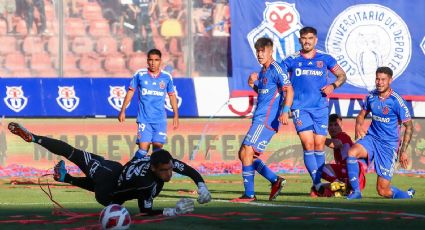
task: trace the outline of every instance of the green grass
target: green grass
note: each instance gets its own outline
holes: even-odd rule
[[[310,178],[306,175],[286,175],[288,182],[281,196],[272,202],[268,202],[269,188],[269,183],[260,176],[256,176],[256,189],[258,201],[250,204],[239,204],[231,203],[227,201],[241,195],[243,188],[239,175],[206,177],[208,186],[213,196],[214,200],[208,204],[202,205],[197,204],[193,215],[169,218],[134,216],[138,211],[136,201],[128,201],[125,205],[133,215],[133,222],[131,229],[236,229],[244,230],[249,229],[375,229],[422,229],[425,224],[425,179],[418,177],[411,177],[396,175],[393,180],[393,184],[404,190],[413,185],[417,192],[415,198],[410,200],[392,200],[379,197],[375,190],[376,175],[369,174],[366,188],[363,194],[364,199],[356,201],[348,201],[342,198],[310,198],[308,194],[310,186]],[[1,229],[70,229],[74,228],[85,229],[98,229],[97,216],[102,207],[96,203],[93,194],[80,189],[66,186],[51,186],[53,198],[70,211],[80,214],[91,214],[87,217],[79,216],[75,218],[62,215],[52,215],[52,203],[37,185],[12,185],[5,179],[0,185],[0,221]],[[193,193],[195,186],[189,179],[181,177],[177,177],[165,186],[160,196],[155,199],[154,208],[172,207],[179,198],[184,197],[197,198]],[[18,222],[21,220],[41,221],[40,223]]]

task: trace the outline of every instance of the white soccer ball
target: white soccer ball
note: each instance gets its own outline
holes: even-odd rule
[[[117,230],[128,229],[130,226],[131,222],[131,218],[129,213],[127,209],[120,205],[116,204],[112,204],[110,205],[105,207],[102,211],[100,215],[100,220],[99,220],[102,227],[102,229],[113,230]]]

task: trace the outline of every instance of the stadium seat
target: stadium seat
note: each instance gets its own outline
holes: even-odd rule
[[[71,48],[74,53],[80,55],[86,54],[90,54],[94,52],[93,47],[93,40],[90,38],[86,36],[82,37],[77,37],[72,41]]]
[[[38,72],[42,71],[46,71],[47,72],[51,70],[54,70],[52,64],[51,56],[49,54],[45,53],[33,53],[29,62],[31,70]]]
[[[49,38],[47,42],[47,50],[51,55],[56,56],[59,52],[59,38],[55,36],[53,36]],[[69,52],[69,47],[68,40],[65,38],[64,37],[63,44],[63,48],[62,50],[63,54],[68,54]]]
[[[22,49],[25,54],[26,55],[30,55],[36,53],[40,53],[45,52],[44,46],[45,44],[44,40],[39,36],[28,36],[24,38],[22,45]]]
[[[65,18],[65,23],[64,21],[65,27],[65,34],[69,37],[73,38],[74,37],[81,36],[85,36],[86,35],[86,31],[85,27],[84,22],[81,18]]]
[[[124,54],[127,56],[129,56],[134,53],[133,46],[134,40],[132,38],[128,37],[125,37],[121,40],[119,50]]]
[[[132,55],[131,55],[128,61],[128,69],[132,72],[138,71],[137,70],[142,68],[146,68],[147,64],[147,58],[146,54],[142,53],[136,53]]]
[[[104,65],[105,69],[109,75],[109,73],[111,74],[120,72],[124,72],[125,70],[129,71],[126,69],[126,65],[125,60],[121,55],[118,54],[114,55],[110,55],[105,58]]]
[[[10,53],[6,55],[4,62],[4,67],[8,69],[9,71],[14,72],[14,71],[27,70],[27,67],[25,58],[22,54],[18,52],[13,52],[15,53]]]
[[[25,20],[19,17],[14,17],[14,22],[13,22],[15,25],[16,26],[15,29],[18,34],[19,35],[26,36],[28,34],[26,25]],[[33,23],[32,29],[33,33],[36,33],[37,29],[35,23]]]
[[[10,53],[12,53],[16,51],[16,50],[17,45],[16,38],[12,36],[0,36],[0,54],[3,55]]]
[[[93,37],[99,37],[110,36],[110,30],[108,21],[107,21],[103,19],[101,20],[95,20],[90,22],[88,30],[89,34]]]
[[[117,44],[116,40],[112,37],[102,37],[97,40],[95,49],[97,53],[103,56],[111,55],[116,54],[118,53],[117,48]]]
[[[83,55],[78,62],[78,65],[82,72],[83,76],[96,77],[105,77],[106,75],[101,66],[101,58],[97,57],[98,56],[87,55]]]
[[[95,1],[91,2],[89,2],[85,3],[83,9],[82,14],[85,20],[90,21],[101,19],[103,19],[102,10],[100,5]]]

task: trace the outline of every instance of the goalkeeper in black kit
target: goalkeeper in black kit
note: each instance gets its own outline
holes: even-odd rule
[[[171,154],[165,150],[161,150],[157,151],[151,155],[139,159],[134,158],[123,166],[119,162],[107,160],[98,155],[77,149],[62,141],[46,137],[33,134],[17,123],[12,122],[8,124],[8,128],[13,134],[17,135],[27,142],[33,142],[38,144],[55,154],[65,157],[79,167],[87,177],[74,177],[68,174],[63,160],[59,161],[54,168],[54,180],[66,183],[94,192],[97,202],[105,206],[112,204],[122,204],[128,200],[137,199],[140,212],[150,216],[162,214],[166,216],[174,216],[189,213],[194,210],[194,203],[192,199],[187,198],[183,198],[179,200],[174,208],[165,208],[162,210],[157,210],[153,209],[153,199],[158,196],[162,189],[165,182],[170,182],[173,171],[191,178],[196,184],[198,188],[198,203],[203,204],[211,201],[211,195],[202,177],[195,169],[181,161],[172,158]]]

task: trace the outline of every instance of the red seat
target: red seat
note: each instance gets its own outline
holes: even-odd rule
[[[20,35],[26,35],[28,34],[26,25],[25,20],[19,17],[15,17],[14,19],[14,23],[16,27],[15,28],[16,32]],[[37,31],[37,29],[35,23],[33,23],[32,28],[33,33],[35,34]]]
[[[119,49],[121,52],[127,56],[129,56],[134,53],[133,46],[134,40],[132,38],[128,37],[124,37],[121,41]]]
[[[142,68],[146,68],[147,64],[147,58],[146,54],[142,53],[136,53],[130,57],[128,61],[128,69],[133,72],[135,72],[140,69]]]
[[[110,36],[110,32],[109,23],[105,20],[95,20],[90,23],[88,31],[91,36],[95,37],[99,37]]]
[[[51,55],[56,56],[59,52],[59,38],[55,36],[51,36],[47,42],[47,50]],[[69,47],[67,39],[64,38],[63,43],[63,47],[62,51],[65,55],[69,53]]]
[[[102,37],[98,39],[96,43],[96,52],[103,56],[112,55],[110,54],[115,54],[118,52],[117,49],[117,44],[115,39],[111,37]]]
[[[105,75],[103,69],[102,71],[101,63],[101,59],[95,56],[85,55],[83,56],[82,56],[78,62],[79,63],[79,67],[81,70],[83,75],[88,76],[95,76],[99,75],[103,76]]]
[[[83,10],[82,14],[85,19],[89,21],[100,19],[103,19],[102,10],[100,5],[95,1],[93,2],[88,2],[84,4]]]
[[[36,71],[43,71],[54,70],[52,65],[52,61],[49,54],[45,53],[34,53],[31,57],[30,62],[30,66],[31,70]]]
[[[93,53],[93,42],[91,38],[85,36],[83,37],[77,37],[73,40],[71,45],[72,47],[72,51],[76,54],[82,55],[84,54]]]
[[[7,24],[5,20],[0,20],[0,35],[6,35],[7,33]]]
[[[127,70],[126,67],[125,59],[120,55],[111,55],[107,57],[106,58],[104,64],[105,70],[109,73],[115,73],[122,72],[125,70]]]
[[[85,36],[86,34],[86,32],[84,22],[81,18],[65,18],[65,31],[66,35],[70,37]]]
[[[24,38],[22,46],[23,52],[27,55],[33,54],[36,53],[40,53],[45,52],[44,47],[45,44],[43,39],[41,37],[37,36],[28,36]]]
[[[11,53],[6,55],[4,62],[4,65],[8,70],[13,71],[18,70],[27,69],[26,64],[25,58],[21,53],[15,52],[16,53]]]
[[[0,39],[0,54],[2,54],[2,55],[15,52],[16,50],[17,43],[16,42],[16,38],[11,36],[1,36]]]

